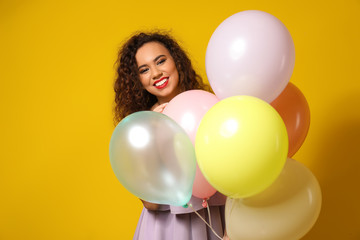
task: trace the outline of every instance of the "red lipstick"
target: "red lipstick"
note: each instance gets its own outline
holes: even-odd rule
[[[163,77],[158,80],[154,82],[153,87],[154,85],[157,89],[161,89],[165,87],[166,87],[169,81],[168,82],[169,78],[170,77]],[[163,82],[163,83],[159,85],[155,85],[161,82]]]

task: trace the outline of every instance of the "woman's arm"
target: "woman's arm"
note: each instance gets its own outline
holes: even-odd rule
[[[144,207],[148,210],[156,211],[157,210],[160,208],[160,204],[153,203],[145,201],[141,199],[140,199],[142,202]],[[168,103],[166,103],[159,105],[157,102],[150,110],[157,112],[162,113],[162,112]]]

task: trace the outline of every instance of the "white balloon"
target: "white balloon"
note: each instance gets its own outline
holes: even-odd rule
[[[265,12],[253,10],[251,11],[245,11],[234,14],[222,22],[213,33],[207,47],[206,54],[206,71],[209,82],[216,95],[220,100],[231,96],[246,95],[257,97],[269,102],[273,101],[282,91],[288,83],[293,71],[295,60],[295,52],[293,40],[289,32],[283,23],[275,17]]]

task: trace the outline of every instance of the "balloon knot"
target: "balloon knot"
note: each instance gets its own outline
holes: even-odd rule
[[[204,199],[202,203],[202,206],[205,208],[207,208],[208,204],[206,199]]]

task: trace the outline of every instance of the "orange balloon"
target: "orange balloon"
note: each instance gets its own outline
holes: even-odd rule
[[[275,108],[282,118],[285,124],[288,133],[289,143],[289,148],[288,157],[292,157],[299,149],[303,143],[307,135],[310,123],[310,109],[305,97],[299,89],[293,84],[289,82],[283,92],[270,104]]]

